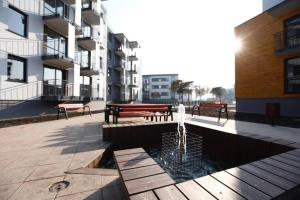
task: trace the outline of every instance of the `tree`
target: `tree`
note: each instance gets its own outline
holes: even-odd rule
[[[199,85],[197,86],[195,86],[195,90],[196,98],[200,97],[200,101],[201,101],[201,97],[208,93],[209,89],[206,87],[202,87]]]
[[[219,99],[221,103],[222,95],[223,97],[226,93],[226,89],[225,89],[222,87],[215,87],[211,89],[210,93],[214,95],[215,95],[216,98],[220,98]]]
[[[153,92],[152,94],[151,92],[151,97],[154,98],[160,98],[160,96],[161,96],[159,92]]]
[[[172,92],[173,93],[177,93],[179,96],[179,94],[178,90],[183,81],[181,80],[174,80],[173,82],[172,80],[171,87],[172,88],[170,88]]]

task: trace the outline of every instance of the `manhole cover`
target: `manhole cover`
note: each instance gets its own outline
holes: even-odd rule
[[[50,186],[49,191],[52,192],[58,192],[67,188],[70,184],[70,182],[66,181],[62,181],[55,183]]]

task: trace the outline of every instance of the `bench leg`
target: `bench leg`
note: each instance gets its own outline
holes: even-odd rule
[[[219,110],[218,121],[220,121],[220,120],[222,109]]]
[[[57,113],[57,120],[59,120],[60,114],[60,108],[58,108]]]
[[[228,121],[229,115],[228,117],[228,112],[227,108],[225,108],[226,116]]]
[[[92,116],[92,114],[89,106],[85,106],[87,107],[89,111],[89,115]]]
[[[68,120],[68,118],[67,109],[65,107],[64,109],[66,120]]]

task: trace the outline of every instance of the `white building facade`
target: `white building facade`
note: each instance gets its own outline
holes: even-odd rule
[[[176,97],[176,93],[171,90],[171,86],[173,81],[178,80],[178,74],[156,74],[154,75],[144,75],[142,76],[143,88],[143,102],[149,102],[159,100],[174,100]]]
[[[107,45],[106,38],[107,27],[106,22],[106,11],[100,0],[1,0],[0,15],[0,50],[1,54],[0,63],[0,100],[4,101],[15,100],[35,100],[58,101],[74,100],[79,101],[89,101],[93,100],[106,101],[106,61],[107,57],[106,52]]]
[[[132,41],[128,40],[126,36],[122,33],[113,33],[113,31],[109,30],[108,35],[107,60],[108,66],[107,70],[108,82],[107,100],[110,102],[135,102],[141,100],[140,86],[141,72],[141,49],[139,43],[136,41]]]

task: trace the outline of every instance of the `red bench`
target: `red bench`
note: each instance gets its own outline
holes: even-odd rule
[[[205,110],[214,112],[218,112],[218,119],[220,122],[221,113],[226,113],[226,117],[228,121],[228,113],[227,104],[225,103],[201,103],[198,105],[193,106],[192,112],[192,116],[194,115],[194,111],[198,111],[199,117],[200,115],[200,111],[205,109]]]
[[[106,106],[105,116],[105,120],[108,124],[109,122],[109,116],[113,114],[113,123],[118,123],[118,118],[140,117],[144,117],[148,119],[150,116],[152,121],[155,116],[157,122],[157,117],[160,117],[160,121],[162,116],[163,118],[164,116],[164,120],[168,120],[168,116],[170,116],[173,121],[172,105],[162,104],[110,104]]]
[[[65,114],[65,118],[68,119],[68,111],[72,110],[74,110],[72,111],[81,109],[82,111],[83,116],[85,112],[85,108],[88,108],[90,116],[91,116],[91,114],[90,107],[87,105],[85,105],[81,103],[72,103],[74,104],[68,103],[64,103],[62,104],[58,104],[57,109],[58,107],[57,118],[58,119],[59,119],[60,113],[64,113]]]

